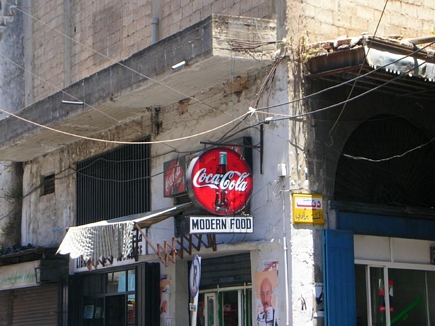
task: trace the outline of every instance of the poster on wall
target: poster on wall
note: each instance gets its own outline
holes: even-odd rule
[[[165,274],[160,276],[160,301],[161,299],[160,308],[160,320],[166,322],[168,318],[169,319],[170,315],[169,306],[169,294],[171,283],[168,277],[169,276]],[[162,326],[166,323],[161,323]]]
[[[185,161],[185,157],[179,157],[170,161],[164,162],[164,197],[173,197],[181,194],[186,193],[187,189],[186,188],[186,176]]]
[[[268,261],[263,261],[263,272],[270,271],[278,271],[278,261],[276,260],[266,260]]]
[[[256,321],[258,326],[278,326],[278,318],[276,309],[277,305],[277,298],[276,293],[278,278],[278,271],[273,269],[265,271],[256,273],[254,278],[256,290],[256,296],[255,300],[256,304]],[[277,269],[277,263],[276,266]]]

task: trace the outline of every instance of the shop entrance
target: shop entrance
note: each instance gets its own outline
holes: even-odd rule
[[[252,326],[252,310],[251,306],[252,298],[252,289],[249,287],[235,287],[233,288],[224,288],[204,291],[199,293],[198,308],[198,315],[197,326]]]
[[[355,265],[356,287],[357,325],[390,326],[429,326],[435,324],[435,294],[433,290],[435,287],[435,271],[418,270],[397,267],[361,265]]]

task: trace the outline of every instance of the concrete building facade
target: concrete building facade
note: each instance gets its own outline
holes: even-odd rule
[[[0,322],[7,325],[331,325],[430,325],[435,320],[433,288],[435,277],[433,174],[431,168],[433,149],[434,33],[435,4],[428,1],[319,1],[208,0],[93,1],[57,1],[1,0],[0,49],[0,131],[0,219],[10,229],[20,230],[19,244],[3,233],[3,242],[12,249],[0,255]],[[218,171],[216,148],[227,157],[233,185],[223,196],[237,197],[244,181],[236,167],[247,164],[252,192],[240,211],[218,211],[214,193],[205,199],[216,204],[213,212],[202,205],[195,190],[222,189],[227,174]],[[194,175],[194,163],[206,161],[203,155],[212,152],[214,170]],[[243,157],[236,164],[231,155]]]

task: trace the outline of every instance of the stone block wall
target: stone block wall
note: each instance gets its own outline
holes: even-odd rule
[[[386,37],[393,35],[401,35],[405,38],[433,35],[435,31],[435,25],[433,18],[435,15],[435,2],[428,0],[424,1],[420,0],[406,0],[408,1],[394,0],[388,1],[385,7],[385,1],[367,0],[357,0],[352,2],[341,0],[310,0],[302,3],[301,11],[304,18],[303,23],[298,26],[300,34],[308,35],[309,42],[312,43],[344,36],[357,36],[363,33],[376,34],[376,35]],[[289,24],[292,25],[292,13],[289,8]]]

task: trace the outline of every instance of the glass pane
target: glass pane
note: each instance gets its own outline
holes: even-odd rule
[[[128,325],[135,325],[136,309],[136,303],[135,296],[134,294],[130,294],[129,296],[128,294],[127,307],[127,317]]]
[[[120,271],[122,272],[118,272],[108,273],[107,276],[108,280],[107,281],[107,293],[114,293],[125,292],[126,290],[126,271]]]
[[[103,326],[104,324],[103,314],[104,300],[103,298],[95,298],[97,299],[90,298],[86,298],[84,303],[83,312],[83,325],[90,326]]]
[[[435,326],[435,290],[434,292],[435,286],[435,272],[431,271],[427,273],[427,282],[428,282],[427,286],[429,290],[428,293],[428,303],[430,315],[430,324],[431,326]]]
[[[244,300],[244,320],[244,325],[247,326],[251,326],[252,324],[252,289],[246,289]]]
[[[106,326],[121,326],[125,325],[126,309],[126,304],[125,295],[118,295],[106,297],[105,315]]]
[[[238,291],[231,291],[227,292],[223,292],[222,294],[223,302],[223,321],[224,319],[223,325],[228,326],[238,326]]]
[[[128,275],[128,287],[127,291],[135,291],[135,270],[133,269],[134,270],[129,270],[127,271]]]
[[[197,318],[197,326],[205,326],[205,317],[204,313],[205,311],[205,307],[204,294],[203,293],[199,293],[198,298]]]
[[[386,323],[385,302],[385,298],[384,283],[385,285],[383,268],[371,267],[370,270],[370,288],[371,302],[372,322],[373,326],[384,326]]]
[[[104,275],[89,275],[84,278],[83,292],[85,296],[90,295],[99,294],[103,294],[104,292],[104,285],[103,287],[104,281]]]
[[[216,318],[217,318],[216,313],[216,295],[214,294],[205,294],[205,310],[204,308],[205,324],[207,326],[217,326],[215,322]]]
[[[368,325],[367,314],[367,299],[366,288],[366,266],[360,265],[355,265],[355,271],[356,293],[356,302],[357,322],[357,326]]]
[[[390,297],[391,325],[398,326],[428,326],[426,306],[426,298],[425,271],[390,269],[389,269]]]

